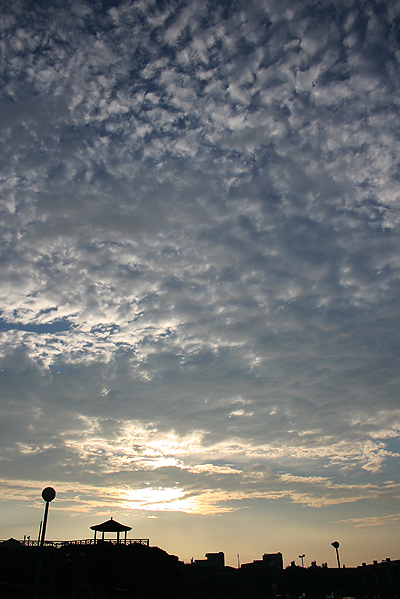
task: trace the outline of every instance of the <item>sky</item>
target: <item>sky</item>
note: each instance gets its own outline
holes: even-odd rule
[[[263,553],[282,552],[285,566],[305,552],[304,564],[337,564],[331,542],[339,540],[342,563],[348,566],[400,556],[399,254],[400,190],[400,2],[371,0],[117,0],[32,2],[17,0],[1,2],[0,81],[0,338],[0,539],[36,537],[43,514],[42,488],[52,485],[58,493],[50,508],[47,540],[90,539],[90,527],[111,517],[132,527],[130,538],[143,538],[185,561],[202,558],[206,552],[223,551],[228,565],[260,559]]]

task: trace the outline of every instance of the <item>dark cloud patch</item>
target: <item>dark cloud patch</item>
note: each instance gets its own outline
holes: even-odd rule
[[[53,320],[48,324],[36,324],[26,323],[24,324],[16,322],[11,323],[4,320],[0,319],[0,330],[20,330],[28,332],[52,334],[63,332],[69,330],[72,323],[65,320]]]

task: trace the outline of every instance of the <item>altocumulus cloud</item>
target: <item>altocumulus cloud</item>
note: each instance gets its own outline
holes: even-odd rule
[[[399,3],[353,1],[141,2],[54,2],[49,6],[21,1],[2,6],[1,118],[1,449],[3,498],[26,501],[48,477],[64,488],[64,504],[71,511],[97,510],[111,503],[141,509],[215,513],[236,509],[252,498],[286,499],[318,507],[366,499],[390,506],[400,489],[395,466],[399,448],[398,365],[400,97]]]

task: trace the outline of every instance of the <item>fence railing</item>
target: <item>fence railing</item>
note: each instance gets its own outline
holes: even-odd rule
[[[149,539],[104,539],[106,540],[90,538],[92,539],[86,539],[62,541],[55,541],[45,540],[44,545],[52,547],[61,547],[69,545],[78,545],[111,544],[115,545],[119,544],[123,545],[138,544],[149,546]],[[21,541],[17,541],[13,539],[13,545],[32,546],[39,546],[41,542],[37,540],[27,539]],[[0,541],[0,544],[4,543],[11,544],[9,540],[5,541]]]

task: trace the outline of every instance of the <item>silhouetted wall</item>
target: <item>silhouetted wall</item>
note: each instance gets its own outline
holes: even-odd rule
[[[272,599],[275,593],[289,599],[297,599],[304,593],[304,582],[307,590],[306,599],[323,599],[332,592],[340,596],[340,578],[338,569],[313,565],[304,569],[294,564],[285,569],[265,567],[240,568],[214,567],[199,568],[180,563],[177,558],[156,547],[140,545],[113,545],[109,542],[83,547],[69,545],[57,548],[44,547],[39,599],[49,599],[50,586],[53,577],[52,599],[70,599],[72,594],[73,568],[75,555],[75,599],[200,599]],[[365,564],[357,568],[343,568],[341,572],[345,595],[356,597],[394,599],[395,595],[400,596],[400,560],[389,560],[381,563]],[[0,599],[31,599],[36,571],[38,548],[9,543],[0,545]],[[217,553],[208,556],[222,556]]]

